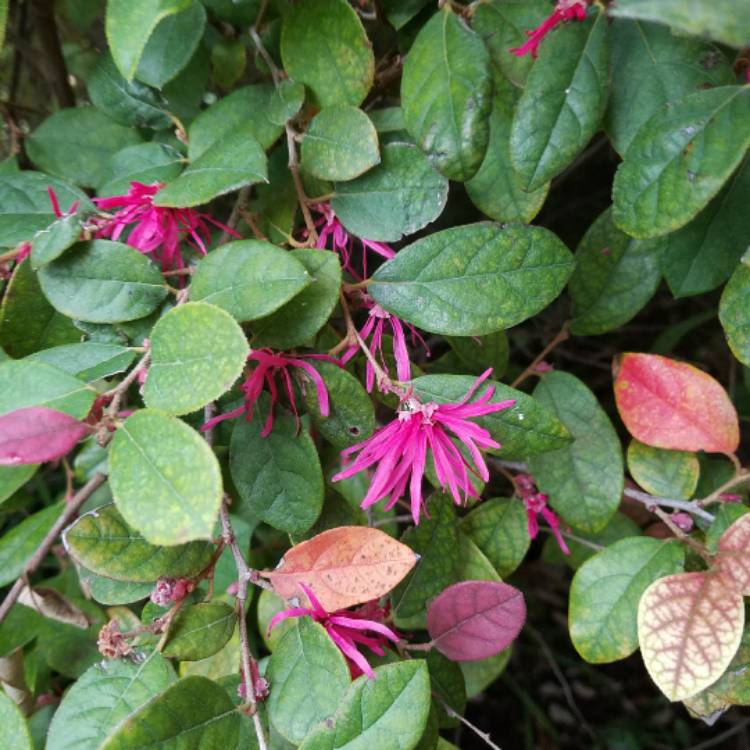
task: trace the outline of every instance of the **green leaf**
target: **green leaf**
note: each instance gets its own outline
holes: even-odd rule
[[[479,548],[489,560],[502,579],[508,577],[522,562],[530,546],[530,541],[526,512],[522,502],[512,499],[495,498],[484,501],[463,518],[459,527]]]
[[[244,42],[238,38],[219,38],[212,48],[211,53],[211,63],[213,78],[222,89],[230,89],[235,85],[244,72],[247,62],[247,52]]]
[[[697,456],[686,451],[660,449],[645,445],[634,439],[627,448],[627,464],[631,475],[644,490],[658,497],[663,497],[687,499],[692,496],[696,488],[699,476],[700,468]]]
[[[34,353],[29,358],[45,362],[86,382],[101,379],[126,370],[135,358],[135,351],[121,346],[103,343],[85,342],[55,347]]]
[[[540,227],[504,226],[488,223],[477,223],[436,232],[402,249],[395,258],[382,265],[373,276],[368,291],[381,306],[398,317],[430,332],[456,336],[482,335],[513,326],[539,312],[557,297],[573,270],[573,258],[565,246],[554,234]]]
[[[413,750],[419,742],[426,724],[431,705],[430,680],[426,664],[421,660],[411,660],[379,667],[375,669],[376,678],[372,680],[363,675],[352,684],[343,699],[331,722],[322,723],[308,735],[299,750],[368,750],[374,748],[381,750]]]
[[[659,245],[655,242],[635,240],[625,234],[614,225],[610,209],[606,209],[587,230],[576,251],[576,266],[569,283],[569,290],[573,306],[573,319],[570,326],[571,332],[577,335],[601,334],[618,328],[628,322],[646,305],[658,288],[661,278]]]
[[[194,540],[211,538],[222,498],[222,481],[218,461],[208,445],[197,432],[178,419],[151,409],[143,409],[131,415],[117,431],[111,445],[109,458],[110,484],[118,509],[127,523],[141,532],[150,543],[160,545],[175,545]]]
[[[55,504],[33,514],[4,534],[0,540],[0,586],[4,586],[12,582],[22,574],[27,564],[62,512],[62,504]]]
[[[415,551],[420,557],[413,569],[392,593],[395,620],[398,627],[407,625],[403,622],[418,617],[423,629],[426,607],[429,601],[440,593],[448,586],[456,582],[459,565],[458,529],[452,497],[436,492],[428,502],[429,517],[423,519],[419,525],[408,528],[401,537],[401,541]]]
[[[34,610],[21,604],[15,604],[11,609],[0,625],[0,657],[6,657],[17,649],[21,648],[36,638],[44,625],[45,619]]]
[[[435,170],[421,151],[411,144],[397,142],[383,145],[381,149],[381,163],[357,179],[337,184],[331,207],[349,232],[370,240],[384,242],[394,242],[421,229],[438,217],[444,209],[448,194],[448,180]]]
[[[142,52],[135,75],[138,80],[159,89],[178,75],[187,65],[200,43],[206,23],[206,12],[202,3],[197,0],[192,0],[185,10],[165,17],[155,28]]]
[[[509,354],[508,340],[505,331],[501,330],[482,337],[446,337],[447,342],[460,360],[473,374],[479,375],[488,368],[493,368],[493,376],[497,378],[502,377],[507,367]]]
[[[6,693],[0,691],[0,724],[3,728],[3,741],[7,747],[16,750],[33,750],[34,746],[26,719],[18,706]]]
[[[304,398],[317,431],[336,448],[340,450],[362,441],[371,435],[375,426],[375,415],[372,401],[358,379],[334,363],[323,361],[316,361],[313,365],[323,378],[327,388],[329,397],[329,415],[324,418],[320,412],[317,390],[308,379],[304,392]]]
[[[301,83],[288,78],[283,80],[275,87],[268,104],[267,114],[269,121],[276,125],[282,126],[299,112],[304,103],[305,95],[305,86]]]
[[[687,96],[669,108],[659,111],[641,128],[633,140],[615,177],[613,188],[613,216],[616,224],[630,235],[640,238],[655,237],[678,229],[692,219],[720,189],[741,161],[750,143],[750,87],[725,86],[699,91]]]
[[[438,700],[443,702],[460,715],[465,714],[467,699],[463,673],[459,664],[451,661],[435,649],[426,654],[425,660],[427,664],[430,678],[431,692]],[[450,717],[441,702],[436,702],[436,705],[440,728],[454,728],[460,725],[458,719]]]
[[[491,218],[503,222],[530,222],[542,207],[549,191],[549,182],[530,192],[525,191],[525,181],[516,171],[511,160],[510,139],[514,110],[519,95],[509,81],[496,71],[494,77],[495,87],[490,118],[490,135],[486,153],[478,171],[466,184],[466,191],[474,205]],[[505,51],[503,56],[518,59]]]
[[[489,55],[480,38],[446,5],[421,28],[410,50],[404,65],[401,87],[401,104],[407,129],[435,166],[448,178],[461,181],[467,180],[476,173],[483,159],[489,138],[489,117],[491,108],[492,86]]]
[[[167,289],[159,271],[144,254],[125,244],[106,240],[93,240],[79,243],[62,257],[43,267],[39,272],[39,280],[45,296],[58,311],[71,318],[96,323],[112,323],[138,319],[147,316],[157,308],[167,295]]]
[[[236,748],[239,735],[240,717],[226,691],[211,680],[198,676],[190,676],[180,680],[139,708],[122,721],[101,746],[101,750],[134,750],[138,748],[160,747],[211,748]]]
[[[623,156],[640,127],[656,112],[675,103],[688,94],[705,87],[728,84],[734,80],[731,68],[723,54],[717,48],[698,39],[673,35],[665,26],[635,21],[620,20],[611,25],[612,43],[612,89],[605,118],[605,127],[614,147]]]
[[[510,138],[510,156],[525,189],[535,190],[565,169],[584,148],[599,128],[607,100],[609,80],[609,42],[606,16],[597,9],[586,21],[571,23],[547,38],[540,48],[539,57],[529,74],[513,120]]]
[[[237,622],[237,615],[234,608],[223,602],[215,601],[190,605],[182,608],[172,622],[163,652],[165,656],[183,661],[194,661],[212,656],[221,650],[231,638]]]
[[[115,506],[110,504],[85,514],[64,532],[64,542],[71,557],[82,566],[96,574],[120,581],[151,583],[162,577],[181,578],[190,578],[202,571],[210,561],[214,546],[209,542],[191,542],[187,544],[174,546],[157,546],[150,543],[138,532],[128,526]]]
[[[335,253],[316,249],[298,249],[289,254],[303,265],[313,280],[309,286],[274,313],[254,322],[252,327],[254,335],[253,344],[257,347],[269,347],[281,350],[286,350],[304,345],[309,342],[328,320],[338,302],[342,276],[339,260]]]
[[[382,5],[389,23],[396,29],[400,30],[422,10],[422,8],[428,4],[428,0],[382,0]]]
[[[86,82],[90,98],[95,107],[116,122],[126,126],[150,128],[157,130],[169,128],[171,121],[165,110],[166,102],[152,89],[143,83],[133,80],[127,80],[123,77],[109,54],[103,54]]]
[[[312,727],[333,715],[344,697],[350,684],[349,670],[341,653],[331,640],[323,627],[308,617],[297,618],[294,628],[289,630],[279,642],[268,663],[266,677],[274,687],[266,703],[270,720],[282,736],[295,745],[301,743]]]
[[[110,157],[125,147],[140,143],[144,140],[135,129],[125,127],[115,122],[93,107],[78,107],[59,110],[45,120],[24,142],[28,156],[37,167],[44,171],[87,187],[94,187],[108,177],[107,164]]]
[[[682,570],[684,561],[684,548],[676,541],[665,541],[647,537],[622,539],[585,562],[574,576],[570,591],[569,626],[571,638],[578,653],[587,661],[593,663],[607,663],[627,657],[638,648],[637,623],[638,604],[642,594],[652,582],[662,577]]]
[[[213,251],[200,261],[192,277],[191,290],[191,300],[209,302],[228,312],[241,322],[249,321],[264,317],[274,312],[308,286],[312,280],[305,268],[292,254],[267,242],[254,239],[227,243]]]
[[[489,387],[494,387],[493,402],[511,399],[516,402],[513,407],[475,419],[478,423],[489,431],[494,439],[502,444],[499,454],[506,458],[524,459],[532,455],[562,448],[571,442],[571,435],[552,410],[539,399],[495,381],[489,380],[474,394],[474,400]],[[438,403],[456,403],[462,399],[475,382],[475,378],[461,375],[429,375],[415,379],[411,382],[415,395],[423,401],[434,401]]]
[[[322,109],[313,119],[306,130],[301,147],[302,167],[312,176],[325,180],[351,180],[359,176],[380,162],[380,158],[377,133],[373,124],[362,110],[346,104],[339,104]]]
[[[162,19],[191,7],[191,0],[108,0],[105,24],[106,37],[114,60],[123,76],[129,80],[134,76],[149,39]]]
[[[646,0],[621,0],[608,12],[614,16],[647,20],[669,25],[689,35],[711,38],[734,47],[742,47],[750,45],[750,19],[742,12],[743,8],[742,3],[737,0],[714,0],[708,5],[698,0],[661,0],[657,4]]]
[[[474,698],[492,684],[504,671],[510,659],[512,651],[512,645],[492,657],[478,661],[470,662],[461,662],[460,666],[464,676],[466,688],[467,698]],[[439,744],[437,750],[448,750],[454,746],[446,744],[445,748]]]
[[[370,89],[374,75],[374,58],[371,44],[357,14],[345,0],[307,0],[289,7],[284,16],[281,33],[281,56],[284,67],[290,77],[306,85],[311,91],[315,101],[321,108],[341,103],[357,106],[362,102]]]
[[[141,601],[148,598],[154,587],[152,583],[142,583],[126,581],[119,581],[96,574],[84,568],[79,568],[78,572],[82,590],[87,590],[90,594],[91,598],[100,604],[111,605],[129,604]]]
[[[234,426],[230,448],[230,468],[233,481],[243,502],[243,514],[245,518],[262,521],[280,530],[296,534],[304,533],[317,520],[322,508],[324,491],[322,470],[315,445],[307,430],[298,426],[294,418],[276,404],[273,429],[267,437],[261,436],[269,400],[264,398],[252,421],[241,420]]]
[[[560,449],[531,457],[530,468],[539,488],[549,496],[551,506],[572,526],[586,532],[596,532],[604,527],[616,511],[621,501],[624,479],[622,452],[618,437],[608,417],[586,385],[571,374],[561,372],[551,372],[542,377],[533,394],[543,404],[552,409],[574,437],[574,442]]]
[[[490,561],[470,537],[463,533],[459,533],[459,568],[457,574],[459,581],[483,580],[488,581],[501,581],[500,576]]]
[[[9,361],[0,364],[0,416],[24,407],[43,406],[69,414],[82,420],[88,413],[94,401],[94,392],[82,381],[46,363],[31,360]]]
[[[39,467],[37,463],[15,466],[4,466],[0,467],[0,505],[13,496],[15,492],[34,476]]]
[[[10,283],[6,286],[0,309],[0,344],[11,357],[23,357],[45,348],[80,341],[81,333],[69,318],[56,311],[49,303],[43,293],[36,274],[28,263],[20,263],[14,270]]]
[[[747,239],[750,234],[750,213],[744,209],[750,202],[750,159],[746,159],[718,195],[692,220],[682,228],[659,239],[664,276],[675,298],[704,293],[713,290],[728,279],[747,247]]]
[[[130,182],[136,181],[148,184],[155,182],[167,182],[177,177],[182,170],[183,157],[176,149],[168,145],[154,142],[150,142],[127,147],[116,153],[110,158],[105,182],[98,185],[98,194],[102,196],[125,194],[129,188]]]
[[[206,203],[216,197],[254,183],[267,181],[267,162],[264,150],[254,136],[255,126],[251,123],[245,123],[223,139],[215,142],[186,168],[182,174],[157,193],[153,204],[164,207],[187,207]]]
[[[158,652],[152,652],[140,663],[127,660],[108,661],[92,666],[67,691],[51,722],[46,745],[47,750],[97,750],[120,722],[177,680],[170,665]]]
[[[282,127],[271,122],[268,118],[270,104],[274,93],[274,87],[269,84],[257,84],[251,86],[243,87],[222,98],[195,118],[189,129],[188,157],[194,161],[206,152],[212,145],[225,141],[229,136],[240,128],[244,128],[266,149],[274,143],[282,131]]]
[[[57,258],[77,241],[81,232],[81,218],[75,213],[56,220],[45,229],[41,230],[35,234],[32,240],[32,250],[30,260],[32,266],[35,270]]]
[[[68,182],[35,171],[23,171],[0,176],[0,247],[14,247],[20,243],[32,239],[35,233],[49,227],[56,219],[47,189],[49,187],[55,191],[63,210],[67,210],[76,200],[81,202],[81,211],[92,211],[94,206],[84,193]]]
[[[143,392],[146,406],[177,415],[187,414],[204,406],[226,392],[241,375],[250,350],[242,330],[231,315],[218,307],[202,302],[192,302],[173,308],[158,321],[151,334],[151,362]]]
[[[739,264],[732,275],[722,294],[719,307],[719,317],[729,346],[736,358],[745,365],[750,366],[750,309],[747,305],[750,301],[750,266]]]

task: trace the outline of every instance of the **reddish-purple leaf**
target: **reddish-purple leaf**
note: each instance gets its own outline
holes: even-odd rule
[[[0,465],[8,466],[38,463],[58,459],[66,454],[86,435],[92,430],[90,426],[67,414],[45,407],[28,407],[0,416]]]
[[[448,587],[430,603],[427,614],[427,627],[435,647],[452,661],[472,661],[484,659],[499,653],[515,639],[523,626],[526,615],[525,601],[521,592],[515,588],[504,583],[488,581],[466,581]]]

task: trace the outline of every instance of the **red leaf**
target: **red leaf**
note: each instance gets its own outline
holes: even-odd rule
[[[739,446],[739,425],[736,410],[724,389],[714,378],[691,365],[656,355],[633,353],[626,353],[615,361],[615,396],[618,410],[629,432],[641,442],[654,447],[677,450],[734,453]]]
[[[46,407],[28,407],[0,416],[0,465],[14,465],[40,463],[57,459],[65,455],[86,435],[91,431],[90,427],[69,415]]]
[[[431,602],[427,614],[427,627],[435,647],[452,661],[472,661],[484,659],[499,653],[516,638],[525,621],[526,609],[522,592],[502,582],[482,581],[465,581],[449,587]]]

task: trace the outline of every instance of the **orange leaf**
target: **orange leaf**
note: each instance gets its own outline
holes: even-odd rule
[[[626,353],[615,361],[615,396],[618,410],[629,432],[641,442],[654,447],[677,450],[734,453],[739,446],[739,425],[736,411],[726,392],[715,379],[691,365],[657,355],[634,353]]]
[[[722,535],[718,545],[718,551],[714,559],[714,567],[731,580],[739,592],[746,596],[750,595],[750,514],[746,514],[733,523]]]
[[[308,601],[298,583],[303,583],[312,589],[324,609],[331,612],[379,598],[394,588],[414,566],[418,557],[410,548],[377,529],[358,526],[345,526],[326,531],[290,549],[274,571],[264,571],[259,574],[269,579],[276,593],[284,599],[298,598],[304,602]]]
[[[744,624],[744,599],[723,576],[708,572],[695,572],[672,575],[657,580],[648,587],[641,598],[638,610],[638,636],[643,659],[650,676],[665,695],[672,701],[684,700],[696,694],[713,683],[724,673],[740,645]]]

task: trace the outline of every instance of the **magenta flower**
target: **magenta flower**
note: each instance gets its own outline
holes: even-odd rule
[[[255,405],[266,386],[271,398],[271,407],[263,429],[261,433],[262,437],[268,437],[273,427],[275,405],[279,399],[279,392],[276,377],[280,377],[290,406],[299,427],[299,419],[290,368],[294,367],[302,370],[313,382],[317,391],[320,414],[326,418],[329,414],[329,396],[324,380],[316,369],[307,360],[311,359],[331,362],[340,366],[340,362],[333,357],[323,354],[303,354],[291,356],[275,353],[270,348],[252,350],[247,360],[258,363],[240,387],[244,395],[244,403],[236,409],[208,420],[200,429],[204,431],[209,430],[222,421],[235,418],[245,414],[248,421],[252,419]]]
[[[58,219],[73,215],[78,209],[80,205],[80,199],[73,202],[67,212],[63,213],[60,207],[58,198],[54,190],[51,186],[47,186],[47,190],[50,201],[52,205],[54,215]]]
[[[469,497],[478,498],[478,493],[470,481],[469,472],[486,482],[489,478],[489,470],[479,449],[502,447],[491,436],[489,432],[469,419],[504,410],[514,405],[514,400],[489,403],[495,391],[491,385],[475,402],[468,403],[471,396],[492,371],[488,369],[475,382],[460,402],[453,404],[422,403],[415,397],[410,395],[403,400],[397,417],[367,440],[344,450],[342,454],[346,459],[354,453],[359,454],[352,464],[334,476],[333,481],[346,479],[372,466],[377,465],[368,491],[360,507],[367,508],[388,496],[385,509],[390,509],[404,494],[408,485],[410,492],[412,517],[417,525],[424,505],[422,486],[426,466],[427,450],[431,451],[437,477],[443,489],[448,489],[457,505],[465,503]],[[470,464],[451,438],[450,433],[467,448],[474,465]]]
[[[541,42],[550,31],[563,21],[575,19],[580,21],[585,20],[588,0],[558,0],[552,14],[535,29],[525,31],[528,39],[522,46],[508,50],[514,55],[521,57],[529,53],[536,59],[538,53],[538,48]]]
[[[342,268],[355,279],[362,280],[352,264],[352,257],[354,250],[354,240],[346,230],[328,204],[316,204],[310,208],[322,216],[314,222],[318,233],[317,248],[321,249],[328,248],[329,240],[331,244],[330,250],[338,252],[342,260]],[[395,251],[386,244],[359,238],[362,247],[361,264],[365,279],[367,275],[367,250],[371,250],[381,257],[387,259],[395,258]]]
[[[97,207],[105,211],[118,209],[112,217],[99,220],[96,237],[118,240],[127,227],[134,225],[127,239],[128,244],[143,253],[150,254],[161,264],[163,270],[180,269],[185,266],[179,244],[183,240],[204,256],[207,252],[206,244],[211,241],[210,224],[238,238],[239,234],[207,214],[188,208],[173,208],[153,206],[153,198],[163,186],[159,182],[147,185],[133,180],[126,195],[95,198],[93,200]]]
[[[378,606],[376,602],[371,602],[356,610],[343,610],[333,613],[327,613],[308,586],[300,584],[311,605],[311,608],[301,607],[289,608],[276,614],[269,623],[268,632],[285,619],[293,617],[309,616],[324,627],[332,641],[341,651],[349,664],[353,678],[365,673],[371,679],[375,679],[375,673],[357,646],[362,644],[379,656],[384,656],[384,646],[388,646],[388,640],[398,644],[400,637],[396,632],[384,625],[382,621],[387,615],[387,610]]]
[[[515,479],[517,490],[526,509],[529,535],[531,539],[536,539],[539,530],[538,515],[542,515],[549,525],[561,550],[564,554],[569,555],[570,551],[560,531],[560,522],[556,515],[548,506],[548,496],[544,493],[537,491],[533,477],[527,474],[518,474]]]

